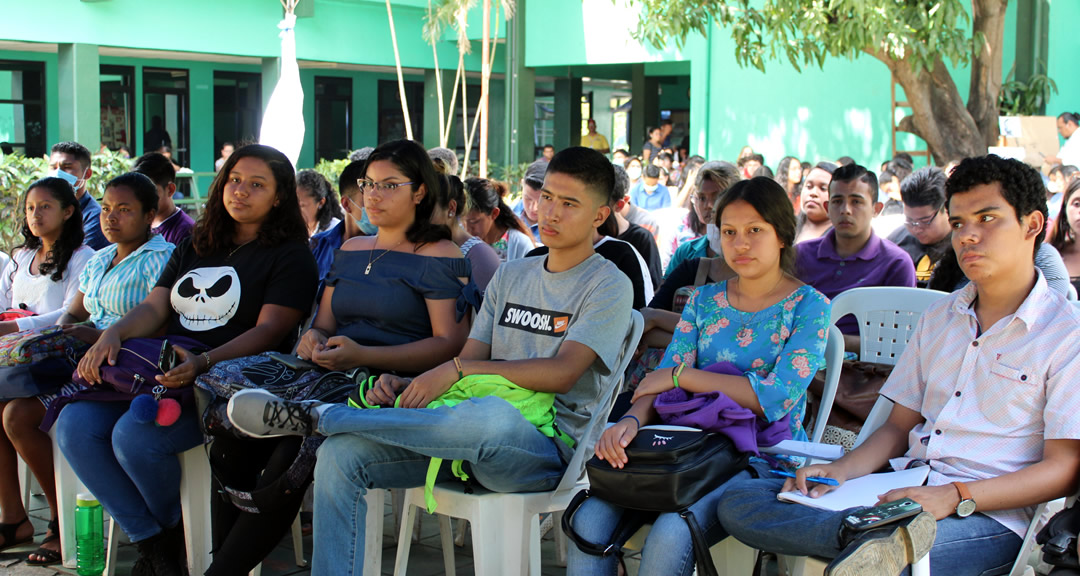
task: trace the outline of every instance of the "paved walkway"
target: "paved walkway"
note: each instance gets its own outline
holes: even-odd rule
[[[424,514],[421,520],[420,541],[413,543],[408,568],[408,576],[431,576],[444,574],[440,537],[437,519]],[[0,553],[0,574],[7,576],[37,576],[76,575],[75,569],[30,567],[25,564],[25,558],[37,545],[28,545]],[[309,575],[310,570],[295,565],[291,536],[287,536],[263,564],[263,576]],[[392,510],[387,504],[382,574],[392,576],[396,549]],[[556,565],[556,554],[550,531],[542,542],[542,576],[565,576],[565,569]],[[36,541],[40,541],[45,535],[48,511],[43,497],[34,496],[31,515],[36,531]],[[464,548],[455,548],[456,570],[458,575],[469,576],[473,574],[471,539],[467,536]],[[116,572],[117,576],[128,576],[137,555],[134,545],[124,542],[119,547],[119,559]],[[304,556],[310,560],[312,542],[310,534],[304,537]]]

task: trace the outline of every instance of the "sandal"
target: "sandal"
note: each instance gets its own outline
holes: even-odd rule
[[[0,534],[3,538],[3,542],[0,546],[0,552],[23,544],[33,540],[33,534],[28,538],[20,540],[16,540],[17,529],[23,525],[30,522],[29,516],[25,516],[23,520],[17,523],[0,524]]]
[[[59,564],[62,560],[62,556],[59,551],[45,548],[44,544],[60,540],[58,521],[54,519],[48,523],[48,531],[51,533],[44,538],[40,547],[28,556],[26,564],[29,566],[49,566]],[[36,556],[42,558],[41,560],[33,560],[30,556]]]

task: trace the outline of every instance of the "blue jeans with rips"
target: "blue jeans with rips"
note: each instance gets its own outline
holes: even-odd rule
[[[843,550],[839,532],[845,512],[834,512],[776,500],[776,496],[783,484],[783,480],[761,479],[745,481],[730,487],[724,499],[720,501],[717,514],[724,529],[742,542],[754,548],[786,555],[834,558]],[[975,514],[967,518],[951,516],[937,522],[937,535],[930,553],[931,574],[955,576],[984,576],[1007,574],[1019,551],[1023,539],[998,522],[982,514]]]
[[[452,478],[449,460],[464,460],[470,476],[486,488],[498,492],[529,492],[555,489],[566,468],[554,440],[544,436],[511,405],[500,397],[473,398],[456,406],[431,409],[358,409],[338,404],[326,409],[318,419],[317,432],[328,437],[319,450],[315,472],[312,574],[316,576],[347,574],[362,576],[364,563],[365,523],[367,509],[364,496],[370,488],[407,488],[423,486],[431,457],[446,459],[439,473],[439,481]]]
[[[648,534],[642,551],[639,575],[644,576],[691,575],[695,566],[690,532],[686,522],[678,513],[663,513],[656,518]],[[600,545],[610,543],[624,509],[597,498],[592,497],[585,501],[574,515],[573,524],[576,533],[589,542]],[[742,471],[704,496],[689,508],[702,531],[708,544],[712,545],[728,537],[716,514],[717,505],[725,496],[728,487],[752,477],[750,472]],[[603,557],[586,554],[571,543],[568,554],[567,574],[571,576],[584,575],[617,575],[617,558],[613,555]],[[615,542],[621,546],[625,542]]]
[[[157,426],[154,422],[138,423],[128,410],[129,402],[78,401],[65,406],[57,421],[56,437],[60,449],[79,478],[133,542],[142,541],[178,524],[181,520],[180,487],[181,472],[178,454],[203,443],[204,437],[193,409],[186,409],[175,424],[165,427]]]

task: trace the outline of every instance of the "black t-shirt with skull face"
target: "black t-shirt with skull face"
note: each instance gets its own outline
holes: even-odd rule
[[[307,313],[311,308],[315,295],[318,279],[316,263],[307,245],[302,242],[288,242],[270,248],[253,242],[237,249],[230,255],[231,250],[203,257],[197,254],[188,238],[177,246],[156,285],[171,289],[170,301],[174,313],[169,322],[167,334],[190,337],[212,348],[223,345],[256,325],[263,304],[274,304],[297,309]]]

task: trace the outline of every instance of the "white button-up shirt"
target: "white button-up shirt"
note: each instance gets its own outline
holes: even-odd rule
[[[903,469],[913,460],[926,460],[931,468],[927,484],[931,486],[993,478],[1022,469],[1042,460],[1045,439],[1080,439],[1080,396],[1075,385],[1080,373],[1080,312],[1061,295],[1049,289],[1040,271],[1035,286],[1014,314],[1004,317],[980,335],[973,305],[977,293],[973,284],[933,304],[921,317],[909,343],[880,393],[897,403],[921,414],[926,420],[911,430],[906,456],[889,461],[895,469]],[[992,511],[984,513],[1023,537],[1034,511],[1032,507],[1023,509]]]
[[[1070,166],[1074,166],[1080,168],[1080,128],[1073,133],[1071,137],[1067,139],[1060,149],[1057,156],[1061,160],[1063,165]]]

